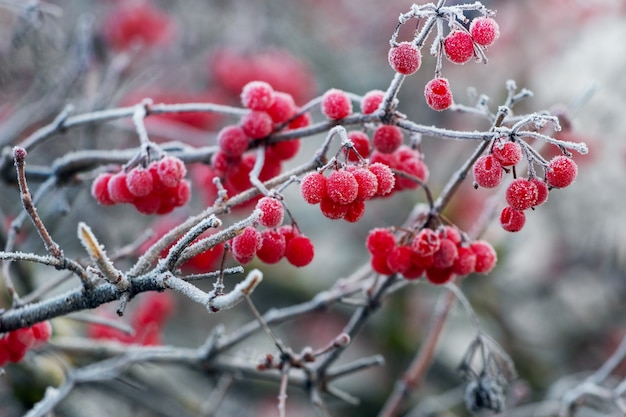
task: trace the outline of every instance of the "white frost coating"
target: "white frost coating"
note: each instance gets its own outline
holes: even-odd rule
[[[249,272],[245,279],[236,285],[232,291],[226,294],[215,296],[215,289],[210,294],[212,295],[207,304],[207,309],[211,312],[217,312],[221,310],[232,308],[243,300],[254,291],[257,286],[263,279],[263,275],[261,271],[257,269],[254,269]]]

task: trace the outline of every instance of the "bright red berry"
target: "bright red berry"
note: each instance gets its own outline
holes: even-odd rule
[[[414,252],[421,257],[427,257],[432,255],[439,250],[441,244],[441,240],[439,236],[436,232],[431,229],[427,228],[420,230],[413,240],[411,246]]]
[[[114,49],[130,49],[133,45],[152,46],[167,44],[173,37],[175,33],[175,26],[173,20],[164,12],[154,6],[148,1],[141,1],[139,2],[120,2],[105,19],[104,28],[104,35],[106,39]]]
[[[402,274],[406,280],[413,280],[417,279],[423,275],[425,271],[425,269],[419,267],[412,263],[409,269]]]
[[[393,248],[387,256],[387,264],[389,268],[392,272],[397,273],[403,274],[411,268],[412,264],[412,256],[413,250],[408,246],[400,245]]]
[[[430,173],[428,168],[424,161],[419,158],[410,158],[398,163],[398,171],[403,172],[415,178],[421,182],[417,182],[412,178],[405,177],[398,175],[396,182],[396,187],[398,190],[415,189],[428,181],[429,175]]]
[[[394,273],[389,267],[387,261],[387,255],[373,255],[370,262],[373,271],[379,274],[384,275],[390,275]]]
[[[535,206],[538,206],[542,204],[547,201],[549,192],[548,187],[545,181],[537,177],[534,177],[529,180],[536,185],[538,192],[537,199],[535,202]]]
[[[383,228],[373,228],[369,233],[366,239],[366,247],[370,254],[374,256],[386,256],[394,248],[396,244],[394,235],[389,229]]]
[[[401,129],[394,125],[381,125],[374,131],[372,140],[374,148],[379,152],[388,154],[393,152],[399,148],[403,141],[403,134]]]
[[[327,196],[326,191],[326,177],[322,174],[318,172],[311,172],[304,176],[300,184],[300,193],[305,201],[310,204],[318,204]]]
[[[179,184],[186,174],[186,167],[183,161],[176,157],[172,156],[167,156],[156,162],[156,170],[161,183],[166,187],[175,187]]]
[[[314,247],[309,238],[303,235],[295,235],[289,242],[286,247],[285,256],[287,258],[288,262],[297,267],[302,267],[307,265],[314,259]]]
[[[371,198],[377,193],[378,187],[378,180],[375,174],[368,169],[364,167],[357,167],[348,171],[350,171],[358,183],[358,191],[356,199],[362,201],[367,200]]]
[[[471,36],[476,43],[483,46],[488,46],[494,43],[500,34],[499,30],[499,26],[493,18],[485,17],[479,17],[472,20],[469,28]]]
[[[442,285],[452,280],[454,276],[453,272],[452,267],[446,268],[444,269],[432,267],[426,269],[426,277],[429,282],[436,285]]]
[[[134,205],[137,211],[143,214],[149,215],[157,213],[158,209],[160,208],[162,199],[160,193],[152,191],[152,193],[147,195],[140,198],[135,199],[132,204]]]
[[[371,114],[375,112],[383,101],[385,96],[385,92],[381,90],[371,90],[366,93],[362,98],[360,104],[361,112],[364,114]]]
[[[301,146],[301,139],[293,139],[291,140],[281,141],[267,146],[266,151],[266,155],[274,159],[281,161],[288,160],[296,156]]]
[[[31,327],[22,328],[9,332],[5,339],[5,342],[9,352],[9,360],[16,363],[22,360],[26,353],[35,343],[35,338]]]
[[[547,182],[551,187],[562,188],[569,186],[573,183],[577,175],[577,164],[570,158],[563,155],[553,157],[549,162],[545,173]]]
[[[111,177],[108,182],[107,190],[111,200],[116,203],[130,203],[134,201],[136,197],[132,194],[128,188],[126,181],[126,173],[122,172],[118,172]]]
[[[335,170],[329,175],[326,182],[326,193],[331,200],[338,204],[349,204],[356,200],[358,193],[358,183],[353,174],[346,170]]]
[[[537,186],[532,182],[525,178],[517,178],[510,183],[506,191],[506,201],[514,210],[525,210],[534,206],[537,200],[538,194]]]
[[[257,250],[256,255],[263,263],[272,264],[279,262],[284,257],[287,244],[285,237],[280,231],[270,229],[261,232],[262,246]]]
[[[448,109],[453,103],[453,98],[449,83],[446,78],[434,78],[426,84],[424,93],[427,104],[432,110],[441,111]]]
[[[352,223],[359,221],[363,216],[365,212],[365,202],[360,200],[356,200],[348,205],[348,209],[344,217],[343,217],[345,221]]]
[[[108,189],[108,184],[113,174],[109,173],[102,173],[97,176],[92,185],[91,193],[98,203],[102,205],[112,205],[116,203],[111,198]]]
[[[517,142],[507,141],[501,141],[499,140],[494,143],[492,150],[492,154],[498,161],[501,165],[505,167],[512,166],[516,165],[521,159],[522,155],[522,151],[521,147]]]
[[[354,149],[345,149],[344,153],[346,154],[348,161],[355,162],[359,162],[359,154],[363,158],[367,158],[370,153],[370,141],[368,136],[365,132],[361,131],[348,131],[348,138],[353,142]]]
[[[322,97],[321,110],[324,115],[330,119],[334,120],[343,119],[352,113],[352,104],[350,98],[344,91],[336,89],[329,89]]]
[[[305,112],[294,118],[289,124],[289,129],[297,129],[306,127],[310,125],[312,120],[311,114],[307,112]]]
[[[328,196],[325,196],[320,203],[320,210],[323,215],[328,218],[332,220],[337,220],[345,218],[346,215],[351,204],[344,204],[338,203],[333,200]]]
[[[274,228],[279,226],[282,224],[284,217],[284,209],[282,203],[278,199],[269,197],[263,197],[257,202],[256,207],[257,209],[261,210],[262,214],[259,218],[259,223],[264,226],[268,228]]]
[[[462,236],[459,230],[451,226],[447,225],[437,231],[440,238],[446,238],[454,242],[457,246],[461,245],[462,241]]]
[[[52,333],[52,327],[50,321],[44,321],[35,324],[31,327],[33,334],[34,339],[35,337],[36,344],[39,343],[39,344],[47,342],[50,338]]]
[[[443,269],[450,268],[458,257],[458,251],[457,246],[454,242],[446,238],[442,238],[444,239],[440,239],[440,247],[433,255],[433,268]]]
[[[247,150],[250,139],[244,132],[241,127],[234,125],[229,125],[220,130],[217,135],[217,142],[224,155],[231,157],[235,157],[240,156]]]
[[[410,42],[402,42],[399,44],[391,48],[388,53],[388,60],[391,67],[397,72],[404,75],[409,75],[415,73],[420,68],[422,55],[418,47]]]
[[[133,321],[134,327],[138,329],[150,326],[154,326],[159,329],[163,325],[173,312],[175,308],[174,300],[169,292],[149,292],[142,296],[136,309],[133,316]]]
[[[486,274],[492,270],[495,266],[497,261],[497,254],[495,250],[492,245],[485,241],[480,240],[472,243],[470,245],[471,250],[476,254],[476,258],[475,271],[477,273]]]
[[[480,156],[473,166],[473,172],[475,181],[478,186],[486,188],[493,188],[499,185],[502,180],[503,173],[502,167],[492,154]]]
[[[266,110],[274,122],[278,124],[286,122],[290,119],[296,114],[298,109],[293,98],[291,94],[286,93],[282,92],[275,92],[274,97],[274,103]]]
[[[470,34],[461,30],[452,30],[444,39],[444,50],[449,60],[458,64],[463,64],[469,61],[474,55],[474,46],[472,38]]]
[[[500,215],[500,220],[502,227],[505,231],[512,232],[516,232],[520,231],[523,227],[526,219],[524,211],[517,210],[509,206],[505,206]]]
[[[245,227],[242,232],[234,238],[232,240],[231,248],[233,256],[238,263],[245,264],[249,263],[254,257],[257,251],[262,246],[262,240],[261,235],[253,226]]]
[[[468,275],[474,271],[476,263],[476,255],[470,247],[466,246],[458,246],[458,256],[455,261],[452,267],[452,272],[460,276]]]
[[[146,196],[152,192],[153,186],[153,180],[152,175],[147,169],[139,168],[135,168],[128,172],[126,176],[126,183],[127,187],[131,194],[137,197],[142,197]]]
[[[393,190],[396,182],[394,173],[391,170],[388,165],[381,163],[372,163],[369,167],[370,171],[374,173],[378,180],[378,189],[376,195],[379,196],[384,196],[390,194]]]
[[[268,113],[263,111],[252,110],[241,118],[240,125],[244,133],[249,137],[253,139],[259,139],[267,136],[273,131],[273,123],[272,119]]]
[[[274,90],[269,83],[262,81],[251,81],[244,86],[241,93],[241,101],[243,106],[253,110],[266,110],[271,107],[275,99]]]

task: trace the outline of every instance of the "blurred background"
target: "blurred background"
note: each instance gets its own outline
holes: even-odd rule
[[[460,283],[486,330],[512,357],[520,374],[509,396],[511,407],[544,402],[537,415],[555,415],[554,401],[590,372],[599,368],[626,334],[626,224],[624,167],[626,160],[626,54],[620,44],[626,37],[626,3],[622,0],[496,0],[482,2],[495,11],[502,35],[487,52],[489,64],[444,62],[443,75],[449,79],[456,102],[471,105],[477,94],[487,94],[493,112],[506,96],[505,82],[510,79],[535,94],[514,108],[517,114],[547,109],[567,113],[572,129],[558,134],[561,139],[587,142],[590,154],[573,156],[579,167],[578,179],[569,189],[552,192],[547,203],[528,214],[525,228],[515,235],[502,231],[496,219],[482,235],[498,249],[499,265],[489,276],[470,276]],[[91,1],[20,2],[0,0],[0,147],[14,146],[57,115],[70,102],[75,114],[137,103],[144,97],[166,103],[207,101],[238,106],[240,88],[254,76],[270,82],[276,89],[291,93],[300,106],[332,87],[361,95],[372,89],[386,89],[394,73],[387,63],[388,44],[399,14],[410,10],[410,1],[339,0]],[[287,188],[284,198],[303,232],[313,240],[317,254],[312,264],[299,270],[283,262],[272,266],[254,262],[267,276],[253,297],[260,311],[306,301],[369,261],[363,242],[370,228],[401,224],[416,203],[426,201],[421,190],[373,202],[357,225],[329,220],[299,198],[297,187]],[[441,288],[416,284],[396,293],[371,320],[342,361],[382,353],[387,364],[341,380],[339,386],[362,400],[358,407],[330,401],[331,415],[375,416],[421,343]],[[79,387],[54,413],[60,416],[153,415],[200,416],[202,405],[220,382],[214,377],[182,368],[147,365],[135,368],[125,379]],[[202,210],[208,204],[201,188],[194,188],[192,202],[163,219],[139,214],[130,206],[100,207],[90,197],[89,185],[94,172],[70,179],[37,206],[52,234],[70,256],[83,257],[75,232],[78,221],[87,221],[107,249],[132,244],[146,229],[172,224]],[[412,397],[406,416],[464,416],[462,381],[456,370],[474,334],[467,314],[457,306],[448,321],[425,382]],[[0,381],[0,417],[22,415],[41,395],[46,384],[58,383],[63,367],[54,348],[10,366]],[[76,149],[125,149],[139,144],[130,119],[105,124],[89,125],[53,137],[29,153],[29,165],[43,166]],[[190,347],[199,346],[218,322],[230,332],[254,318],[245,304],[220,315],[208,316],[202,308],[173,294],[174,309],[163,330],[162,343]],[[458,129],[487,130],[488,122],[466,114],[432,111],[424,104],[423,85],[433,77],[435,62],[426,52],[421,70],[403,83],[398,109],[417,123]],[[146,125],[153,141],[175,140],[199,146],[214,145],[217,130],[234,119],[200,113],[149,118]],[[272,328],[296,352],[306,346],[321,348],[340,333],[354,308],[341,306]],[[276,416],[278,386],[236,377],[215,416]],[[505,203],[501,193],[474,189],[466,180],[445,214],[464,230],[469,230],[482,216],[499,212]],[[436,194],[472,151],[474,145],[423,137],[422,149],[431,172],[430,187]],[[11,166],[1,172],[0,207],[6,229],[21,208]],[[275,350],[270,339],[261,333],[227,353],[252,362]],[[17,289],[25,294],[55,273],[48,269],[26,264]],[[88,326],[71,320],[55,319],[53,337],[93,336]],[[303,391],[290,389],[286,415],[315,416]],[[285,166],[292,167],[307,161],[325,136],[304,139],[299,155]],[[19,240],[20,250],[42,252],[40,240],[27,224]],[[601,404],[580,415],[621,415],[617,409]],[[615,381],[626,378],[626,366],[617,367]],[[117,306],[103,306],[96,314],[110,315]],[[413,28],[407,27],[400,40],[410,39]],[[225,223],[244,216],[235,211]],[[544,157],[559,150],[544,148]]]

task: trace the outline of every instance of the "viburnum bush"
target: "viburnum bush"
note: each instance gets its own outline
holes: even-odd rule
[[[241,393],[258,380],[268,381],[279,416],[298,415],[290,412],[291,391],[303,392],[317,415],[434,415],[438,411],[421,409],[413,398],[436,359],[435,349],[456,300],[470,319],[468,343],[453,348],[460,361],[456,383],[450,373],[437,387],[463,385],[463,394],[453,399],[471,413],[503,412],[519,405],[522,387],[512,357],[487,332],[463,290],[494,278],[505,249],[500,231],[519,232],[535,222],[535,214],[567,195],[578,175],[577,157],[588,152],[586,143],[561,139],[563,115],[529,111],[531,92],[503,79],[500,98],[461,94],[470,85],[457,75],[474,63],[486,64],[502,33],[496,12],[479,2],[446,5],[446,1],[411,5],[388,30],[389,45],[379,46],[389,65],[388,85],[362,92],[334,85],[315,93],[314,75],[303,62],[285,50],[249,51],[216,46],[204,65],[206,91],[173,94],[161,84],[149,96],[132,91],[136,80],[146,76],[139,64],[186,43],[198,34],[151,1],[112,2],[102,23],[81,31],[76,44],[91,51],[80,66],[103,65],[103,72],[86,77],[84,97],[61,110],[61,100],[42,103],[48,114],[18,134],[4,136],[0,167],[8,191],[3,192],[3,213],[8,220],[0,254],[0,363],[9,386],[17,373],[45,374],[46,388],[31,396],[27,416],[65,415],[63,409],[85,385],[102,391],[101,397],[119,397],[156,415],[244,415],[237,398],[254,401]],[[360,338],[391,333],[401,348],[402,371],[378,379],[375,369],[391,358],[364,353],[384,348],[385,341],[364,347]],[[461,187],[469,182],[486,204],[467,229],[450,214],[450,206],[465,207]],[[578,399],[589,393],[612,401],[624,411],[622,389],[599,394],[583,385],[561,399],[561,415],[568,415]],[[198,390],[209,390],[196,400],[166,367],[158,374],[147,364],[192,369]],[[427,303],[440,292],[429,327],[405,298],[415,291]],[[379,386],[354,393],[336,380],[357,377]],[[29,11],[53,18],[63,7],[38,1]],[[380,324],[377,320],[393,309],[401,310],[407,323]],[[482,129],[465,128],[463,123],[444,125],[458,114],[478,119]],[[342,234],[358,236],[357,248],[327,244]],[[184,79],[194,61],[170,51],[182,61],[174,65]],[[336,259],[351,259],[347,275],[334,270]],[[5,123],[25,117],[10,105]],[[423,94],[401,94],[406,85],[418,85]],[[285,295],[290,287],[307,288],[294,299]],[[364,400],[366,409],[346,408]],[[421,108],[417,116],[405,111],[413,106]],[[115,94],[122,106],[104,99]],[[61,210],[46,209],[56,199]],[[170,410],[163,399],[179,404]]]

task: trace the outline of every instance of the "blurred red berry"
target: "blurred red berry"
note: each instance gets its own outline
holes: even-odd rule
[[[275,98],[274,90],[269,83],[262,81],[251,81],[244,86],[241,93],[241,101],[243,106],[252,110],[268,110],[274,102]]]
[[[366,240],[366,247],[370,253],[374,256],[386,256],[395,247],[396,243],[394,234],[388,229],[384,228],[373,228],[369,233]]]
[[[109,173],[102,173],[95,178],[91,189],[91,193],[98,203],[102,205],[112,205],[116,203],[111,198],[108,189],[108,184],[113,174]]]
[[[381,90],[371,90],[366,93],[362,98],[360,104],[361,112],[364,114],[371,114],[375,112],[383,101],[385,96],[385,92]]]
[[[217,135],[217,142],[224,155],[231,157],[235,157],[240,156],[247,150],[250,139],[244,132],[240,126],[230,125],[220,129]]]
[[[135,197],[128,188],[126,181],[126,173],[122,172],[118,172],[111,177],[108,182],[107,187],[108,193],[112,201],[116,203],[130,203],[134,201]]]
[[[431,229],[425,228],[420,230],[413,240],[411,246],[412,250],[418,255],[422,257],[427,257],[432,255],[440,249],[441,243],[441,239],[437,233]]]
[[[153,179],[151,173],[147,170],[143,168],[135,168],[126,173],[126,184],[129,191],[136,197],[142,197],[146,196],[152,192],[153,186]]]
[[[186,174],[186,167],[183,161],[176,157],[167,155],[160,160],[155,162],[156,171],[160,181],[165,187],[176,187],[181,181]]]
[[[497,254],[495,250],[492,245],[485,241],[480,240],[472,243],[470,245],[471,250],[476,254],[476,258],[475,271],[477,273],[486,274],[492,270],[495,266],[497,261]]]
[[[264,111],[260,111],[252,110],[241,118],[240,125],[244,133],[249,137],[253,139],[260,139],[265,137],[272,133],[273,129],[273,123],[272,119],[268,113]]]
[[[348,138],[353,142],[354,149],[350,149],[346,148],[344,151],[348,161],[353,162],[359,162],[359,154],[363,158],[367,158],[370,153],[370,141],[368,136],[365,132],[356,130],[348,132]]]

